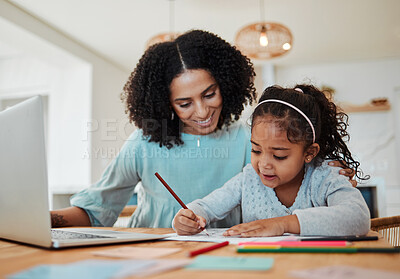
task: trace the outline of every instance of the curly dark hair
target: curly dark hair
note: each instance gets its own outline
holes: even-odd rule
[[[368,180],[369,176],[365,176],[359,167],[360,163],[353,158],[345,142],[349,140],[350,136],[346,130],[348,126],[348,116],[343,112],[341,112],[333,102],[329,101],[324,92],[311,85],[301,84],[291,88],[283,88],[279,86],[272,86],[265,89],[259,101],[259,103],[265,100],[272,99],[282,100],[293,105],[301,110],[311,121],[315,130],[315,142],[319,144],[320,150],[313,163],[317,165],[321,164],[323,160],[330,159],[343,162],[346,166],[355,170],[356,177],[360,180]],[[306,119],[295,110],[286,105],[276,102],[267,102],[258,106],[255,110],[252,116],[252,123],[258,117],[270,115],[277,119],[276,123],[282,128],[287,131],[288,140],[293,143],[303,142],[306,150],[313,142],[313,135],[312,130]]]
[[[126,103],[126,111],[129,115],[130,121],[143,130],[143,135],[150,141],[157,142],[168,148],[182,144],[180,121],[177,116],[171,121],[171,116],[173,112],[169,98],[171,81],[187,70],[202,69],[208,71],[216,81],[220,89],[223,100],[223,105],[218,125],[218,129],[225,125],[229,125],[234,121],[238,120],[246,104],[252,104],[256,97],[256,91],[254,85],[255,72],[251,61],[233,46],[213,33],[199,30],[192,30],[178,37],[174,41],[161,43],[149,47],[139,61],[124,87],[124,92],[122,97]]]

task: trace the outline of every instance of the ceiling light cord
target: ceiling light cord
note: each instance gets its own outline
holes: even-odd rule
[[[169,0],[169,29],[171,30],[169,30],[171,34],[175,32],[175,0]]]
[[[261,22],[265,22],[265,11],[264,4],[264,0],[259,0],[260,12],[260,16]]]

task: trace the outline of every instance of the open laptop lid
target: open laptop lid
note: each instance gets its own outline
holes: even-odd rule
[[[45,247],[51,247],[50,220],[48,197],[48,187],[44,133],[43,112],[41,96],[36,96],[0,112],[0,233],[0,237]]]
[[[42,100],[41,96],[35,96],[0,113],[0,238],[12,240],[48,248],[57,248],[129,242],[152,240],[165,238],[165,235],[110,231],[91,228],[64,228],[61,230],[80,233],[99,235],[103,238],[80,238],[57,240],[51,239],[51,228],[48,197],[48,187],[44,132]]]

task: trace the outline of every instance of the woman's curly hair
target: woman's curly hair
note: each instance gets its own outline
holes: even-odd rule
[[[364,176],[362,171],[359,169],[360,163],[352,157],[351,153],[345,142],[349,140],[350,136],[346,130],[348,126],[348,116],[343,112],[339,111],[334,103],[329,100],[323,92],[311,85],[300,84],[292,88],[283,88],[279,86],[272,86],[265,89],[259,101],[259,103],[265,100],[272,99],[276,99],[281,100],[293,105],[302,111],[311,121],[315,130],[315,142],[319,144],[320,150],[313,163],[319,166],[322,161],[328,159],[341,161],[348,167],[354,170],[357,178],[361,180],[368,180],[369,176]],[[266,115],[270,115],[276,118],[276,123],[282,128],[287,131],[288,140],[293,143],[303,142],[306,150],[313,142],[313,135],[311,127],[304,117],[300,115],[297,111],[284,104],[273,102],[267,102],[257,106],[252,116],[252,122],[258,118]]]
[[[150,140],[168,148],[182,144],[180,122],[177,116],[172,121],[171,116],[173,112],[169,98],[171,81],[186,70],[202,69],[208,71],[216,81],[220,89],[223,100],[223,105],[218,125],[218,129],[224,125],[228,125],[239,119],[245,104],[252,104],[256,97],[256,91],[254,85],[255,72],[251,61],[233,46],[216,35],[207,31],[193,30],[180,36],[173,41],[156,44],[147,49],[139,61],[124,87],[123,99],[126,103],[126,111],[129,115],[130,121],[143,130],[143,135]]]

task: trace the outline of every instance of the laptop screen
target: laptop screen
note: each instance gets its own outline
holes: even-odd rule
[[[47,247],[51,246],[49,205],[48,198],[48,189],[44,132],[42,97],[36,96],[0,112],[0,218],[0,237],[3,238]]]

